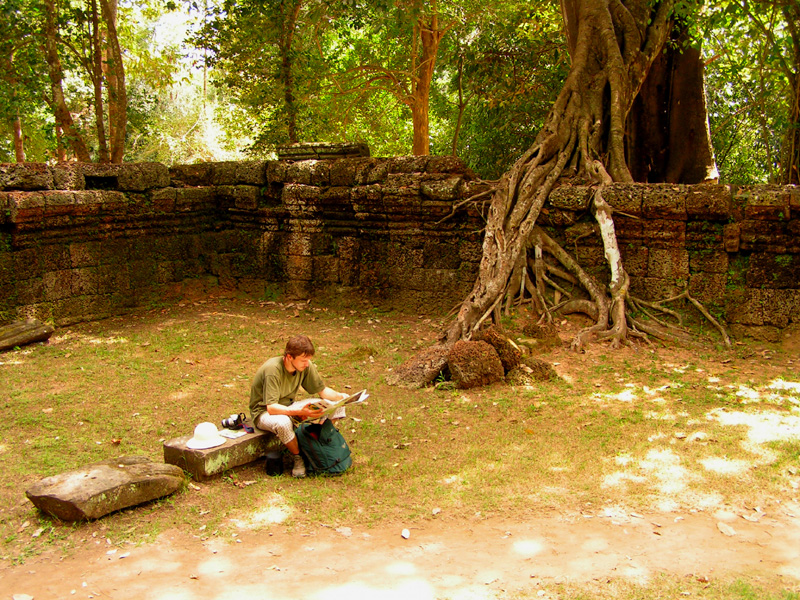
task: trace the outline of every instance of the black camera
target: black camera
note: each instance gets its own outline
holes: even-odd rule
[[[245,415],[243,412],[238,414],[233,414],[226,418],[221,421],[222,427],[228,429],[240,429],[244,427]]]

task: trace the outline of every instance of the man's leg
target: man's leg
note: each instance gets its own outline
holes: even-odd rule
[[[305,466],[299,450],[299,446],[295,435],[290,417],[283,415],[270,415],[267,413],[263,413],[258,418],[255,425],[260,429],[274,433],[278,438],[286,447],[293,456],[293,461],[292,476],[299,478],[305,477],[306,473]]]

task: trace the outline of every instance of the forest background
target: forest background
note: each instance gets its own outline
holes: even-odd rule
[[[203,161],[274,157],[277,144],[295,142],[366,142],[374,155],[456,154],[485,179],[498,178],[533,142],[570,69],[559,2],[507,0],[283,0],[169,1],[89,0],[3,0],[0,15],[0,162],[47,161],[70,159],[116,162],[158,161],[168,165]],[[797,125],[797,90],[800,59],[800,7],[788,0],[715,2],[686,12],[690,43],[702,50],[711,136],[721,183],[789,183],[782,161]]]

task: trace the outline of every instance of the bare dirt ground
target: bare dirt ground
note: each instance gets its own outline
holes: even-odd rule
[[[196,537],[172,531],[164,534],[154,543],[124,551],[113,549],[100,539],[61,560],[53,552],[0,572],[4,599],[23,593],[38,600],[72,598],[111,598],[118,600],[239,599],[243,598],[298,599],[483,599],[515,597],[554,597],[544,587],[554,583],[601,587],[625,580],[645,586],[660,574],[684,577],[688,588],[719,579],[731,579],[742,576],[775,583],[787,590],[800,590],[800,506],[779,505],[753,523],[731,513],[618,515],[552,514],[522,521],[477,518],[468,522],[437,518],[410,530],[407,540],[401,533],[403,524],[361,530],[348,528],[278,529],[267,532],[242,532],[234,538],[204,542]]]

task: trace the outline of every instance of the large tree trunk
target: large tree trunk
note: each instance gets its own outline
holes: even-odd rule
[[[57,42],[56,10],[54,0],[45,0],[45,56],[48,66],[48,73],[51,85],[51,95],[50,102],[53,109],[57,126],[62,130],[62,136],[66,138],[78,161],[85,162],[90,162],[91,158],[87,147],[81,135],[75,126],[72,116],[67,106],[62,87],[63,71],[58,53]]]
[[[704,63],[699,49],[688,45],[687,35],[682,34],[660,54],[651,68],[631,111],[627,124],[628,163],[634,180],[642,182],[668,182],[697,183],[718,178],[710,139],[704,83]]]
[[[672,31],[673,0],[664,0],[654,3],[646,0],[563,0],[562,5],[572,66],[564,86],[533,145],[502,178],[491,199],[478,277],[472,290],[464,301],[453,323],[442,337],[446,347],[461,339],[469,339],[482,322],[499,306],[514,280],[514,289],[522,278],[514,270],[527,268],[527,261],[519,259],[531,244],[550,251],[581,281],[585,281],[596,323],[577,337],[574,346],[578,350],[592,335],[611,339],[614,345],[622,344],[629,334],[626,305],[629,280],[616,243],[611,209],[602,198],[603,187],[613,181],[630,182],[633,178],[626,162],[626,126],[630,112],[654,61],[659,57]],[[559,179],[572,177],[597,184],[591,207],[599,225],[611,274],[608,290],[592,281],[552,240],[545,240],[536,223],[541,210]],[[673,172],[678,179],[697,172],[678,161],[664,161],[664,173]],[[715,171],[713,156],[701,153],[703,174]],[[696,75],[686,79],[696,85],[703,83]],[[705,127],[697,135],[707,137],[709,131]]]

